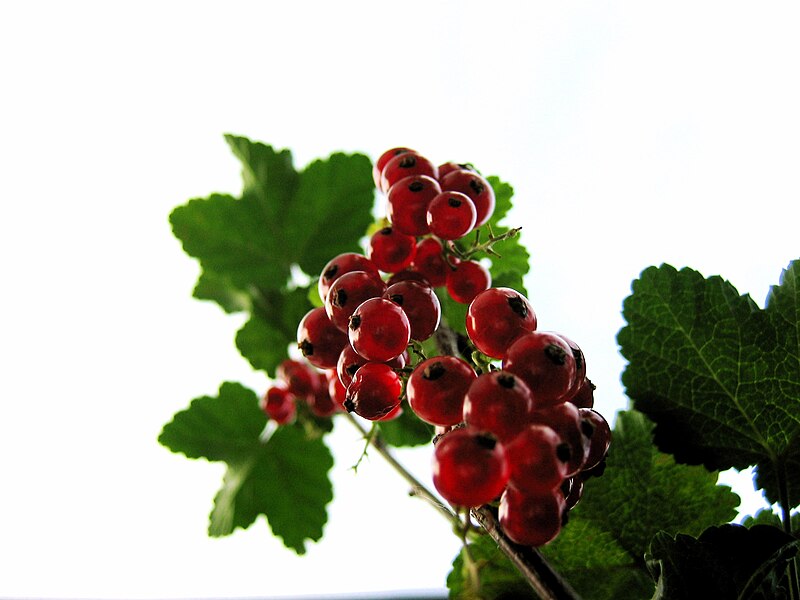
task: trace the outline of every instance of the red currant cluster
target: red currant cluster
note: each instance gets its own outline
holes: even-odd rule
[[[469,305],[466,322],[467,333],[475,347],[488,358],[502,360],[499,369],[493,363],[479,375],[466,361],[454,356],[431,357],[417,365],[408,380],[407,393],[410,406],[420,418],[438,427],[442,434],[437,440],[433,463],[433,485],[451,505],[476,508],[499,499],[499,522],[508,537],[519,544],[541,546],[558,535],[567,512],[581,498],[584,480],[601,469],[611,439],[608,422],[593,409],[593,385],[586,376],[586,364],[582,350],[564,335],[537,330],[537,318],[527,298],[510,288],[491,288],[478,294]]]
[[[610,441],[608,422],[593,410],[593,386],[587,377],[581,348],[562,335],[537,330],[537,318],[527,298],[510,288],[492,288],[488,269],[459,250],[454,243],[488,221],[494,211],[495,199],[490,183],[469,166],[447,163],[437,166],[418,153],[403,147],[386,151],[374,166],[375,183],[386,199],[388,224],[370,237],[366,254],[346,253],[334,257],[322,270],[317,287],[324,306],[310,310],[298,324],[297,345],[307,362],[286,359],[277,370],[277,382],[264,394],[263,410],[280,425],[295,418],[298,397],[305,399],[316,416],[328,416],[342,409],[372,421],[390,420],[400,415],[403,396],[419,419],[438,427],[433,476],[434,486],[449,503],[461,507],[478,507],[499,500],[499,520],[508,537],[523,545],[541,545],[553,539],[560,529],[563,516],[580,498],[584,479],[601,467]],[[430,338],[440,327],[441,307],[434,288],[445,287],[453,300],[468,305],[466,331],[475,350],[471,364],[458,356],[421,357],[412,364],[409,346]]]

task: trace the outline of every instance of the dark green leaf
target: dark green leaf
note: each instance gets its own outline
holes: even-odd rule
[[[213,536],[229,535],[237,527],[247,528],[261,514],[266,515],[273,534],[282,538],[285,545],[300,554],[305,553],[305,540],[320,540],[327,519],[326,506],[334,496],[328,477],[328,472],[333,464],[332,456],[321,438],[308,439],[300,427],[279,427],[260,449],[243,460],[229,463],[222,487],[215,499],[214,508],[210,516],[209,533]]]
[[[785,573],[786,562],[797,553],[799,542],[776,528],[768,525],[756,525],[749,529],[738,525],[724,525],[709,528],[697,538],[681,534],[673,537],[663,532],[655,536],[648,552],[647,561],[657,585],[657,591],[654,600],[680,600],[692,598],[713,598],[722,600],[742,598],[773,599],[788,598]]]
[[[530,255],[517,236],[497,243],[494,249],[502,258],[492,257],[490,272],[492,276],[492,286],[497,287],[509,287],[527,295],[523,280],[529,270]],[[481,240],[489,239],[489,230],[496,236],[505,233],[514,226],[518,228],[519,224],[506,222],[512,207],[513,187],[493,175],[487,178],[495,193],[496,203],[494,212],[488,223],[481,228]]]
[[[406,403],[400,416],[392,420],[377,422],[381,438],[387,445],[399,447],[410,446],[417,446],[432,443],[434,428],[417,417]]]
[[[449,592],[449,598],[462,600],[468,598],[487,600],[536,599],[537,597],[532,588],[489,536],[483,536],[469,544],[471,556],[479,568],[481,587],[478,594],[470,587],[469,578],[466,572],[462,553],[458,554],[453,563],[453,567],[447,578],[447,585]]]
[[[250,296],[233,286],[229,280],[210,271],[204,271],[200,276],[193,293],[194,297],[201,300],[210,300],[216,302],[226,313],[233,313],[247,311],[251,310],[252,304]]]
[[[633,285],[633,294],[624,302],[624,315],[628,323],[617,336],[622,352],[629,362],[622,379],[636,408],[646,413],[656,422],[655,441],[661,450],[674,454],[680,462],[705,465],[710,469],[742,468],[758,464],[759,482],[772,502],[778,500],[777,476],[787,476],[789,488],[796,493],[791,504],[800,502],[800,381],[798,331],[800,308],[797,286],[800,264],[795,263],[785,272],[780,286],[772,289],[767,310],[760,310],[748,296],[740,296],[732,285],[718,277],[705,278],[689,268],[678,271],[667,265],[647,269]]]
[[[702,468],[676,464],[672,457],[658,452],[651,441],[653,424],[640,413],[629,411],[618,414],[613,434],[613,439],[603,476],[587,480],[582,500],[570,513],[569,522],[558,537],[541,552],[585,599],[619,598],[619,591],[626,588],[635,589],[644,594],[652,587],[644,561],[644,555],[654,534],[662,530],[673,533],[682,532],[696,535],[709,526],[727,522],[735,517],[739,498],[726,487],[716,485],[717,475]],[[597,579],[604,571],[609,574],[601,585]]]
[[[742,525],[746,527],[751,527],[755,525],[770,525],[776,527],[783,528],[781,518],[770,509],[762,509],[752,516],[748,516],[742,521]],[[792,529],[796,536],[800,536],[800,513],[793,513],[790,518]]]

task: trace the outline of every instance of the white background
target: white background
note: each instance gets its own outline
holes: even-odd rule
[[[560,330],[584,347],[600,410],[610,416],[627,404],[619,380],[624,364],[615,343],[622,301],[642,268],[663,262],[724,276],[760,303],[789,260],[799,258],[800,18],[796,3],[672,2],[656,8],[650,3],[407,2],[2,2],[0,10],[0,597],[161,598],[271,596],[441,588],[459,544],[434,509],[406,496],[406,486],[374,455],[354,474],[349,469],[362,449],[355,432],[342,422],[331,438],[338,458],[325,538],[300,559],[273,539],[264,520],[223,540],[206,537],[207,517],[224,467],[173,455],[155,442],[162,425],[197,396],[214,393],[222,380],[240,381],[260,392],[267,382],[238,355],[232,339],[242,320],[190,297],[198,269],[170,233],[167,214],[191,197],[240,190],[239,167],[221,137],[226,131],[294,150],[297,166],[336,150],[365,152],[374,158],[390,146],[410,145],[437,161],[467,161],[512,183],[517,191],[514,217],[533,256],[528,288],[542,328]],[[428,477],[428,449],[401,454],[421,477]],[[737,479],[743,494],[752,488],[748,479]]]

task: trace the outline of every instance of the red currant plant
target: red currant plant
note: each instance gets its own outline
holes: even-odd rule
[[[633,407],[617,416],[610,456],[580,481],[580,489],[565,490],[566,502],[577,502],[559,536],[539,551],[512,543],[499,526],[495,510],[453,511],[438,505],[467,544],[447,579],[451,597],[638,598],[800,598],[793,559],[799,544],[791,515],[800,498],[800,261],[790,264],[762,310],[719,277],[707,279],[690,270],[677,271],[666,265],[645,270],[625,303],[626,326],[617,338],[628,365],[622,377]],[[432,198],[439,193],[425,166],[395,155],[383,179],[376,182],[367,156],[336,154],[296,171],[290,153],[237,136],[225,137],[242,164],[244,185],[240,197],[218,194],[191,200],[169,216],[174,232],[202,268],[193,296],[216,302],[225,312],[246,312],[250,317],[236,336],[236,346],[253,367],[273,378],[297,339],[297,325],[311,309],[323,305],[315,279],[334,255],[362,251],[361,238],[386,226],[371,224],[376,184],[386,186],[412,168]],[[334,460],[324,441],[332,420],[311,403],[296,402],[296,415],[286,415],[286,425],[267,427],[258,394],[236,383],[222,383],[217,396],[198,398],[165,425],[158,441],[175,453],[227,463],[227,471],[210,516],[209,535],[226,535],[251,525],[261,514],[288,548],[302,554],[308,542],[320,540],[333,494],[328,474]],[[488,177],[496,202],[490,209],[482,188],[476,218],[482,225],[473,236],[438,244],[429,237],[412,250],[407,241],[376,240],[376,252],[401,263],[413,252],[426,276],[436,282],[442,321],[440,332],[423,341],[412,341],[409,359],[416,363],[439,354],[462,354],[480,373],[496,367],[491,358],[473,348],[457,348],[466,338],[467,303],[455,302],[445,288],[468,292],[480,275],[473,267],[462,269],[471,275],[447,282],[460,263],[489,258],[492,285],[526,293],[523,282],[530,260],[516,230],[502,224],[511,206],[512,188],[495,177]],[[376,421],[366,439],[406,478],[414,493],[437,504],[438,500],[394,459],[390,447],[431,443],[434,429],[407,410],[394,420]],[[746,527],[731,525],[739,497],[715,482],[717,470],[757,466],[756,485],[782,509],[779,517],[766,510],[745,521]],[[463,231],[471,217],[455,202],[442,202],[437,212],[456,211],[439,231],[445,239]],[[412,235],[423,225],[421,212],[411,215],[401,234]],[[416,202],[418,190],[406,190],[395,204]],[[477,440],[480,450],[491,454],[493,440]],[[310,285],[298,284],[297,269],[313,279]],[[368,405],[380,413],[387,407],[371,396]],[[354,288],[346,287],[337,311]],[[379,380],[387,370],[374,369]],[[354,416],[339,412],[360,426]]]

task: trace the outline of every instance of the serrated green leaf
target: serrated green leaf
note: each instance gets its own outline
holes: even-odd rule
[[[398,447],[407,447],[418,446],[431,443],[434,432],[434,428],[417,417],[406,403],[400,416],[388,421],[378,421],[379,433],[383,441],[388,445]]]
[[[789,598],[785,565],[796,554],[800,542],[776,528],[768,525],[756,525],[749,529],[738,524],[707,528],[697,539],[691,536],[680,534],[674,537],[662,532],[654,537],[647,556],[648,566],[657,582],[657,590],[652,600],[680,600],[688,598],[707,598],[732,599],[743,598],[763,600]]]
[[[173,452],[181,453],[190,458],[203,458],[213,461],[237,461],[251,454],[258,444],[259,437],[266,424],[266,417],[259,407],[258,398],[254,392],[237,383],[225,382],[220,386],[218,397],[204,396],[193,400],[188,408],[176,413],[171,421],[164,426],[158,440],[163,445]]]
[[[260,449],[243,460],[229,463],[222,487],[216,497],[210,518],[209,533],[213,536],[229,535],[238,527],[247,528],[261,514],[266,516],[273,534],[281,538],[286,546],[299,554],[304,554],[306,540],[320,540],[327,518],[326,507],[333,497],[332,487],[328,478],[328,472],[333,464],[333,458],[321,438],[308,439],[299,427],[279,427]]]
[[[754,515],[745,517],[742,521],[742,525],[746,527],[751,527],[755,525],[770,525],[781,528],[783,527],[780,517],[770,509],[766,508],[758,511]],[[792,529],[796,537],[800,536],[800,513],[793,513],[790,518]]]
[[[569,580],[572,586],[587,599],[605,600],[619,597],[619,590],[629,587],[644,594],[653,592],[644,561],[644,555],[654,534],[662,530],[673,533],[680,532],[697,535],[707,527],[730,521],[735,515],[739,499],[729,488],[716,485],[717,475],[699,467],[676,464],[672,457],[657,451],[651,440],[653,424],[635,410],[618,413],[604,476],[587,480],[582,500],[570,513],[569,522],[554,541],[540,550],[555,568]],[[610,578],[601,585],[596,579],[606,569]]]
[[[225,461],[228,467],[221,488],[216,497],[210,519],[209,534],[216,536],[231,534],[236,527],[248,527],[261,514],[265,515],[274,534],[282,538],[286,546],[302,554],[307,540],[319,540],[327,518],[326,505],[332,498],[332,488],[327,475],[334,461],[321,437],[308,438],[301,425],[277,427],[266,442],[261,438],[268,420],[259,407],[257,394],[239,384],[227,382],[222,384],[217,397],[205,396],[194,400],[187,409],[180,411],[163,429],[158,441],[174,452],[180,452],[191,458],[204,458],[214,461]]]
[[[479,567],[479,574],[481,585],[479,592],[470,588],[468,576],[466,572],[462,552],[458,554],[454,560],[452,569],[447,578],[447,584],[450,599],[457,600],[473,599],[477,600],[528,599],[535,600],[537,597],[532,588],[489,536],[483,536],[468,545],[472,558]]]
[[[785,271],[780,285],[772,289],[766,310],[760,310],[748,296],[740,296],[733,286],[719,277],[706,278],[689,268],[679,271],[668,265],[646,269],[633,285],[633,294],[624,301],[624,315],[628,323],[617,336],[622,353],[629,362],[623,375],[623,383],[636,408],[646,413],[656,422],[655,441],[661,450],[674,454],[680,462],[703,464],[710,469],[744,468],[757,464],[758,484],[764,488],[770,501],[778,501],[778,476],[785,476],[794,493],[792,506],[800,502],[800,377],[798,336],[800,301],[797,291],[800,263],[795,262]]]
[[[229,280],[210,271],[204,271],[199,277],[193,293],[194,297],[201,300],[208,300],[216,302],[226,313],[232,313],[248,311],[252,309],[252,304],[250,296],[246,293],[236,288]]]
[[[292,203],[287,206],[284,221],[284,234],[296,263],[308,274],[315,275],[336,255],[350,251],[361,251],[358,243],[365,230],[373,221],[371,213],[375,199],[375,188],[372,176],[372,165],[367,157],[359,154],[351,155],[335,153],[326,160],[318,160],[311,163],[300,175],[299,185]]]

